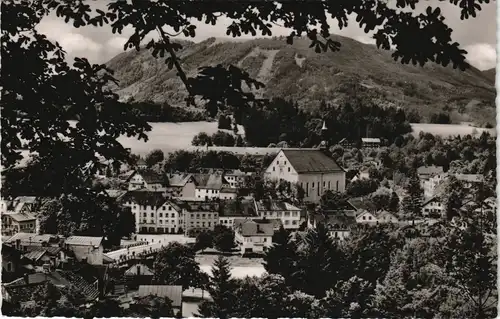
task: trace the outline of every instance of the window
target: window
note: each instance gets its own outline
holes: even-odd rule
[[[297,220],[292,220],[292,225],[297,225]]]
[[[162,224],[164,222],[161,220],[159,220],[159,224]]]
[[[313,183],[312,181],[312,187],[310,188],[314,189],[315,185],[314,181]]]
[[[298,212],[294,211],[293,213],[292,211],[292,217],[297,217]]]
[[[275,167],[273,165],[273,171],[275,171]]]
[[[171,205],[170,207],[169,205],[168,210],[171,211],[172,209]]]
[[[372,220],[372,217],[370,216],[367,218],[370,220]]]
[[[306,185],[305,194],[306,192],[306,197],[309,196],[309,184],[307,181]]]
[[[13,264],[12,262],[8,262],[7,265],[7,270],[8,272],[12,272],[13,270]]]
[[[336,181],[336,191],[340,190],[339,189],[339,181]]]
[[[288,166],[288,172],[292,171],[291,170],[290,166],[289,168]]]
[[[143,217],[146,217],[147,215],[147,213],[143,213]]]
[[[163,205],[162,210],[166,210],[166,207],[164,206]]]
[[[171,218],[175,218],[175,213],[171,213]]]
[[[326,187],[326,181],[323,181],[323,187]]]
[[[277,161],[277,165],[279,165],[279,161]]]
[[[192,219],[194,218],[194,214],[192,212],[190,215],[191,220]]]
[[[290,223],[290,221],[289,220],[285,220],[284,223],[285,225],[289,225]]]
[[[290,217],[290,212],[289,211],[285,211],[284,213],[284,217]]]
[[[208,227],[212,226],[211,225],[211,222],[210,221],[206,222],[208,223]]]
[[[331,187],[331,183],[329,180],[328,182],[328,189],[329,191]]]
[[[151,217],[154,217],[154,213],[151,213]]]
[[[362,216],[364,217],[361,219],[366,220],[366,216]]]
[[[163,214],[161,213],[159,213],[159,217],[163,217]]]
[[[267,242],[267,238],[264,238],[264,242]]]
[[[206,218],[206,214],[204,212],[202,215],[203,220],[204,219]]]

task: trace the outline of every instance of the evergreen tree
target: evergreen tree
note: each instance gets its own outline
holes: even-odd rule
[[[229,261],[222,256],[219,256],[213,264],[212,271],[207,289],[212,299],[211,301],[205,301],[199,306],[198,310],[200,317],[212,317],[224,319],[228,318],[232,316],[232,310],[236,301],[235,294],[234,294],[237,287],[235,281],[231,277],[231,270]]]
[[[396,192],[393,191],[389,200],[389,204],[388,207],[389,211],[397,213],[399,210],[400,203],[399,202],[399,197]]]
[[[403,209],[404,217],[413,221],[417,218],[421,216],[421,210],[423,202],[423,191],[420,185],[419,177],[416,174],[412,174],[408,183],[406,190],[407,194],[403,201]]]
[[[445,209],[446,219],[450,221],[456,216],[460,216],[460,209],[462,208],[465,195],[464,191],[463,186],[459,180],[454,176],[450,176],[446,186],[445,191],[443,195],[443,200]]]
[[[273,234],[273,244],[265,253],[263,265],[268,274],[278,274],[282,276],[288,284],[292,284],[298,261],[297,256],[297,249],[295,245],[292,241],[292,238],[290,232],[286,230],[281,226],[279,230]]]

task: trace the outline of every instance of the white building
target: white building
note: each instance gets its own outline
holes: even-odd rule
[[[428,199],[436,195],[436,192],[439,187],[448,179],[448,174],[446,173],[436,173],[425,179],[421,179],[421,187],[423,188],[424,194],[424,198]]]
[[[365,210],[356,215],[356,222],[360,224],[374,225],[378,224],[378,220],[376,216],[370,212]]]
[[[231,188],[229,182],[225,179],[223,175],[215,173],[216,174],[199,174],[195,175],[196,182],[195,197],[199,199],[212,200],[221,198],[221,190]],[[223,193],[223,197],[226,196],[227,198],[228,194],[227,190]],[[233,194],[228,196],[233,197]]]
[[[423,203],[421,213],[422,211],[422,216],[427,217],[431,214],[433,215],[438,214],[442,217],[444,216],[445,210],[444,204],[440,198],[439,196],[435,196]]]
[[[305,192],[304,200],[311,202],[318,202],[325,191],[329,190],[343,192],[345,191],[345,170],[338,165],[334,160],[319,149],[282,149],[276,156],[265,172],[266,179],[283,180],[300,185]]]
[[[378,148],[381,146],[381,142],[380,138],[363,138],[361,139],[362,147],[365,148]]]
[[[160,192],[136,191],[130,191],[121,198],[123,205],[130,208],[136,220],[136,232],[148,233],[179,233],[183,227],[182,209],[174,202],[165,198]]]
[[[300,228],[301,212],[302,210],[299,208],[286,202],[276,200],[268,199],[258,201],[254,201],[255,205],[255,210],[258,216],[271,220],[272,219],[279,219],[283,225],[284,229],[289,229],[296,230]]]
[[[245,220],[236,219],[234,227],[235,231],[235,241],[240,246],[241,254],[256,253],[264,253],[272,244],[272,238],[274,233],[273,224],[271,221],[265,219]]]
[[[353,213],[349,213],[336,212],[332,213],[314,213],[310,215],[308,223],[308,228],[314,229],[321,223],[327,228],[329,233],[333,239],[338,240],[343,240],[350,236],[352,229],[356,227],[356,219]]]
[[[377,221],[380,223],[393,223],[395,224],[399,222],[398,218],[392,213],[384,210],[377,212],[376,215]]]
[[[136,190],[145,189],[149,191],[156,192],[166,192],[167,181],[166,183],[167,178],[155,172],[151,171],[142,171],[140,172],[135,172],[129,176],[128,182],[129,184],[128,190]]]

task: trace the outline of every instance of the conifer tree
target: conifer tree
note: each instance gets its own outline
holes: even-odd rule
[[[417,218],[421,216],[421,210],[423,202],[423,191],[420,185],[419,177],[416,174],[412,174],[408,183],[406,190],[407,194],[403,201],[403,209],[404,217],[413,221]]]
[[[292,240],[291,234],[281,226],[279,230],[273,235],[273,244],[267,251],[264,257],[263,266],[269,274],[278,274],[282,276],[288,284],[292,281],[294,273],[296,269],[296,265],[298,261],[296,257],[297,256],[296,247]]]

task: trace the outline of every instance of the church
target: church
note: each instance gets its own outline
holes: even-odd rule
[[[345,192],[345,170],[336,163],[331,157],[326,154],[327,142],[322,142],[319,148],[285,148],[280,150],[265,172],[265,179],[285,180],[291,183],[296,183],[304,189],[305,193],[304,200],[308,202],[318,202],[325,191],[329,190],[341,192]],[[326,130],[324,124],[322,131]]]

